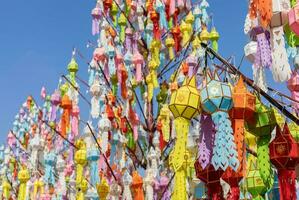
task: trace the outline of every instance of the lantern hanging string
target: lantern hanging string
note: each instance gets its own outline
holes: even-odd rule
[[[244,78],[244,82],[251,87],[256,91],[262,95],[268,101],[279,110],[287,117],[297,124],[298,126],[299,124],[299,119],[287,110],[286,110],[284,106],[279,103],[269,95],[258,87],[259,86],[254,85],[252,80],[247,77],[241,72],[233,65],[228,62],[222,57],[212,49],[206,44],[205,43],[201,43],[202,46],[210,53],[216,57],[219,61],[223,63],[229,68],[233,71],[234,74],[236,74],[240,75]]]

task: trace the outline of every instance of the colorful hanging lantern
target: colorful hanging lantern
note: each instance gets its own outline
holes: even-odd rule
[[[252,195],[253,199],[264,199],[264,196],[267,190],[267,188],[264,183],[259,170],[256,166],[256,162],[255,164],[252,160],[248,162],[249,169],[248,170],[245,181],[246,187],[249,193]]]
[[[237,148],[238,155],[238,159],[240,163],[240,165],[236,172],[235,172],[230,168],[227,169],[221,178],[225,181],[230,185],[231,190],[230,194],[229,199],[239,199],[240,195],[239,183],[244,176],[245,168],[245,159],[244,161],[245,155],[244,142],[245,136],[244,131],[245,133],[245,121],[252,120],[254,114],[255,106],[255,96],[249,92],[247,90],[244,84],[242,76],[241,75],[238,81],[233,90],[233,99],[234,105],[230,113],[232,120],[232,125],[234,132],[234,137]]]
[[[297,35],[299,35],[299,18],[298,14],[297,14],[299,10],[299,5],[297,1],[297,4],[290,10],[288,14],[289,26],[293,32]]]
[[[287,86],[291,93],[292,98],[296,100],[297,101],[299,101],[299,74],[297,69],[295,69],[292,74],[290,79],[288,80],[287,85]],[[294,111],[298,114],[299,107],[299,103],[295,102],[293,102],[293,107]]]
[[[220,169],[216,170],[212,164],[209,164],[204,170],[202,167],[199,160],[197,160],[194,165],[196,172],[196,176],[205,183],[208,190],[207,189],[207,194],[209,199],[218,200],[222,200],[223,198],[223,194],[222,187],[220,183],[220,179],[223,174],[223,170]]]
[[[76,151],[74,156],[76,165],[76,187],[80,187],[81,183],[82,182],[84,178],[83,176],[84,168],[87,162],[87,156],[86,145],[84,141],[80,139],[76,141],[76,145],[79,149]]]
[[[142,177],[139,175],[137,171],[134,171],[133,174],[132,179],[133,179],[132,183],[133,193],[134,200],[144,200],[144,196],[142,187],[143,185]]]
[[[99,6],[99,4],[97,4],[95,8],[92,10],[91,14],[93,19],[92,22],[92,34],[94,35],[99,34],[99,30],[100,30],[99,26],[101,15],[101,10]]]
[[[256,136],[257,136],[257,151],[258,167],[260,171],[261,178],[263,179],[265,185],[269,188],[271,188],[273,184],[273,174],[270,161],[268,144],[269,144],[272,132],[276,126],[277,125],[273,109],[269,108],[262,104],[260,100],[256,97],[256,102],[255,109],[256,111],[254,115],[254,119],[252,122],[248,122],[247,125],[248,131],[249,131]]]
[[[70,117],[72,106],[72,102],[69,97],[69,96],[65,94],[62,98],[61,101],[61,108],[63,109],[63,113],[61,119],[61,132],[62,136],[66,138],[66,134],[68,129],[69,129],[70,125]]]
[[[186,173],[188,168],[191,163],[189,153],[186,147],[188,133],[190,120],[194,117],[197,116],[200,111],[200,98],[199,93],[196,88],[195,76],[190,79],[185,79],[184,84],[176,91],[172,92],[169,108],[175,118],[174,123],[175,123],[176,135],[177,140],[174,149],[170,155],[170,165],[174,170],[176,174],[175,176],[174,191],[172,198],[178,200],[182,200],[187,199],[186,190]]]
[[[215,27],[213,27],[209,35],[209,37],[212,43],[212,46],[213,50],[217,52],[218,50],[218,41],[220,36],[218,32],[217,32]]]
[[[27,186],[27,182],[28,182],[30,178],[30,174],[28,168],[27,170],[26,166],[22,166],[22,167],[18,173],[18,179],[20,183],[19,189],[18,192],[18,200],[26,200],[28,193],[26,191]]]
[[[231,109],[233,104],[231,88],[227,83],[221,82],[217,73],[215,73],[215,76],[212,80],[211,77],[210,72],[207,72],[206,79],[206,84],[200,92],[201,100],[202,107],[205,112],[212,114],[212,118],[215,125],[216,129],[215,141],[213,150],[212,163],[216,170],[220,168],[224,171],[229,165],[235,171],[238,169],[239,165],[235,143],[234,142],[233,131],[231,127],[231,122],[229,116],[227,112]],[[222,149],[225,148],[225,150]]]
[[[280,200],[289,199],[296,199],[296,187],[295,189],[296,181],[296,175],[295,168],[299,160],[299,143],[295,141],[291,135],[287,124],[285,123],[282,133],[279,126],[276,129],[276,135],[275,139],[271,142],[269,146],[270,150],[271,161],[274,165],[278,171],[278,175],[280,188]]]

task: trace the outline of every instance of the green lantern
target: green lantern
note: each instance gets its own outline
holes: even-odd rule
[[[245,182],[246,187],[248,191],[252,196],[254,200],[261,200],[265,198],[263,197],[267,190],[267,188],[264,183],[259,170],[253,160],[249,164],[249,170],[246,177]]]
[[[247,128],[249,132],[258,137],[261,136],[270,135],[271,133],[274,129],[276,125],[277,125],[275,116],[274,111],[273,109],[269,108],[260,102],[259,98],[256,98],[255,114],[254,115],[253,121],[248,122],[247,124]]]
[[[254,116],[253,121],[247,123],[247,127],[249,132],[250,132],[257,137],[257,164],[258,162],[260,176],[263,182],[268,189],[272,187],[274,178],[273,173],[271,166],[269,151],[269,147],[268,146],[271,138],[271,134],[277,124],[275,116],[274,109],[266,106],[262,104],[260,100],[256,97],[256,110]]]

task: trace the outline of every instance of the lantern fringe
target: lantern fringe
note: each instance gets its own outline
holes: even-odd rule
[[[216,128],[215,140],[214,145],[212,158],[211,162],[216,170],[220,168],[225,171],[229,165],[235,172],[237,170],[240,164],[239,160],[238,159],[238,154],[236,150],[236,146],[234,142],[233,129],[232,131],[231,122],[229,116],[227,112],[226,112],[219,111],[212,114],[212,118]]]
[[[259,137],[257,140],[257,160],[258,166],[260,173],[262,179],[265,185],[268,189],[272,187],[274,182],[274,175],[273,171],[271,167],[270,156],[269,147],[268,147],[270,139],[270,136],[262,136],[264,137]]]

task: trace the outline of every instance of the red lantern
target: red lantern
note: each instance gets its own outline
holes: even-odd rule
[[[207,191],[209,199],[216,200],[223,200],[223,194],[222,187],[220,183],[220,179],[223,174],[223,171],[221,170],[215,170],[212,164],[210,164],[204,169],[202,169],[201,165],[199,162],[199,160],[197,160],[194,165],[196,172],[196,176],[204,182],[205,182],[208,189],[208,191]]]
[[[296,200],[296,189],[295,185],[296,183],[295,178],[296,180],[296,175],[295,168],[298,163],[299,159],[299,143],[294,140],[290,133],[287,123],[285,123],[282,133],[279,126],[277,126],[276,131],[276,135],[275,139],[271,142],[269,146],[270,150],[270,157],[271,161],[278,170],[278,174],[280,189],[280,200]]]

